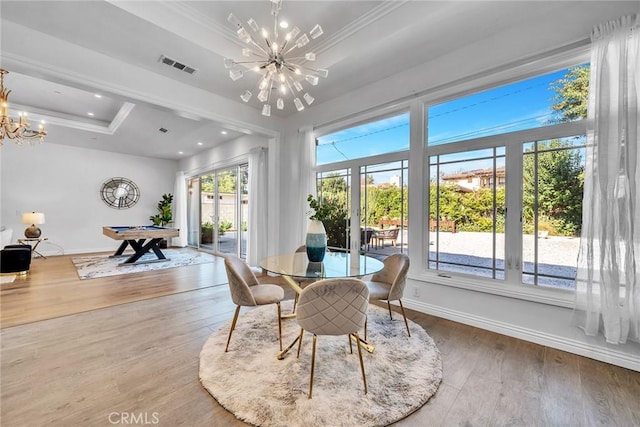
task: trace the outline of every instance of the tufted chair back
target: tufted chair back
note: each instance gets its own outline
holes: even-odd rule
[[[369,291],[365,283],[358,279],[347,278],[343,279],[327,279],[318,281],[306,287],[300,295],[295,318],[303,329],[317,335],[346,335],[356,333],[364,326],[369,300]]]
[[[366,324],[366,314],[369,302],[369,290],[365,282],[354,278],[346,278],[344,279],[324,279],[309,285],[300,293],[296,315],[296,319],[301,327],[298,345],[298,358],[300,353],[304,331],[313,332],[313,341],[309,391],[308,399],[312,399],[317,335],[347,335],[351,352],[353,352],[351,340],[355,338],[363,381],[365,395],[367,391],[367,385],[364,365],[358,332]]]

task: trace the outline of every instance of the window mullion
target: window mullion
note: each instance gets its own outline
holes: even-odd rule
[[[505,170],[506,180],[506,205],[507,211],[505,229],[505,283],[522,285],[522,207],[523,185],[523,168],[522,145],[518,142],[512,142],[506,146],[506,166]]]

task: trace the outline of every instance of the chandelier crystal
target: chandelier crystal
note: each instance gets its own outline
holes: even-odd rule
[[[240,62],[226,57],[223,63],[229,71],[229,76],[233,81],[240,80],[250,69],[259,74],[254,87],[243,91],[240,97],[247,104],[256,92],[256,97],[262,104],[262,114],[270,117],[273,104],[278,110],[285,110],[285,98],[293,98],[293,105],[299,112],[305,108],[301,98],[310,106],[315,99],[303,86],[303,81],[315,87],[321,78],[328,77],[328,70],[312,68],[302,65],[316,60],[315,53],[304,50],[310,42],[324,34],[321,25],[315,25],[308,35],[295,26],[287,33],[288,22],[278,19],[283,0],[271,0],[271,14],[274,18],[272,33],[265,28],[261,28],[253,18],[247,21],[248,28],[244,27],[240,20],[231,12],[227,20],[235,26],[237,35],[248,46],[242,49],[242,55],[248,59]]]
[[[0,96],[1,114],[2,114],[0,126],[0,145],[3,145],[4,138],[13,139],[17,144],[21,144],[25,141],[31,142],[33,140],[38,139],[42,142],[47,133],[44,126],[44,122],[40,123],[38,130],[31,130],[26,113],[19,113],[19,118],[17,123],[8,115],[8,97],[11,91],[6,89],[4,85],[4,76],[9,72],[0,68]]]

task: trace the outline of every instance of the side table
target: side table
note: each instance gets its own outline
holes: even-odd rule
[[[18,244],[25,245],[30,245],[31,247],[32,254],[34,253],[38,255],[38,256],[46,259],[46,256],[45,256],[36,250],[37,246],[43,241],[48,240],[48,238],[20,238],[22,239],[17,239]]]

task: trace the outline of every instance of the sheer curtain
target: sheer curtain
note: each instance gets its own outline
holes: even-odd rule
[[[297,238],[292,250],[303,242],[304,243],[308,225],[308,217],[306,213],[310,209],[306,198],[310,194],[316,195],[316,182],[315,165],[316,161],[315,140],[315,135],[312,127],[305,127],[298,130],[299,158],[298,163],[299,175],[297,198],[300,208],[299,212],[295,216],[296,223],[294,228]]]
[[[187,246],[187,236],[188,232],[187,223],[187,184],[184,172],[180,171],[176,173],[176,178],[174,190],[174,210],[175,217],[174,222],[174,226],[180,230],[180,233],[178,237],[172,238],[172,246],[183,247]]]
[[[267,161],[267,149],[262,147],[250,149],[248,163],[248,172],[249,176],[248,191],[249,200],[247,250],[247,264],[254,266],[259,265],[260,260],[267,256],[267,232],[268,228],[267,213],[268,184]]]
[[[608,343],[621,344],[631,340],[640,342],[640,153],[638,149],[639,120],[638,101],[640,89],[640,15],[607,22],[595,27],[592,34],[591,72],[589,94],[587,144],[582,228],[576,285],[576,308],[573,317],[589,336],[602,331]]]

